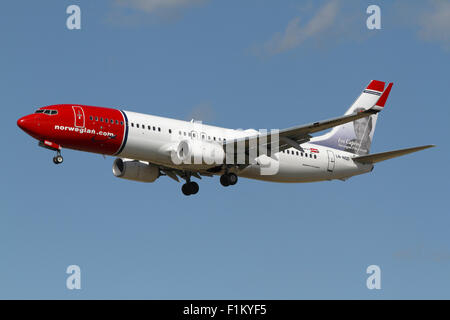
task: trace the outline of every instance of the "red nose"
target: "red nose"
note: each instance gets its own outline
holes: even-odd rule
[[[21,129],[30,134],[35,134],[37,131],[37,124],[36,119],[34,114],[30,115],[28,115],[18,119],[17,124]]]

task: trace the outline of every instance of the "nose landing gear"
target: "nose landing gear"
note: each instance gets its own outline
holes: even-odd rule
[[[60,151],[57,151],[57,155],[54,157],[53,158],[53,162],[56,164],[61,164],[63,161],[63,157],[61,155]]]
[[[41,147],[54,151],[56,151],[56,156],[53,157],[53,162],[56,164],[60,164],[63,162],[63,158],[61,155],[61,147],[59,144],[46,140],[42,141],[39,141],[38,145]]]

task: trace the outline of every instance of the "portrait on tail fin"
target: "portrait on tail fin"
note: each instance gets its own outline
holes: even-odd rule
[[[351,152],[360,155],[364,155],[369,153],[370,148],[373,136],[372,131],[374,127],[373,124],[373,116],[363,118],[353,121],[353,126],[355,138],[348,141],[344,151]],[[357,112],[364,111],[363,107],[355,110]]]

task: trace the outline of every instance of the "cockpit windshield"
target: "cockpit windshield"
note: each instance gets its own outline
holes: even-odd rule
[[[43,113],[49,115],[55,115],[59,112],[56,110],[43,109],[39,109],[35,111],[36,114]]]

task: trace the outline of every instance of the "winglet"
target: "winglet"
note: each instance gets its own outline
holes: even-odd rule
[[[384,107],[389,95],[393,85],[393,83],[389,83],[388,87],[385,89],[381,96],[378,100],[376,104],[376,105],[372,108],[378,111],[381,111]]]

